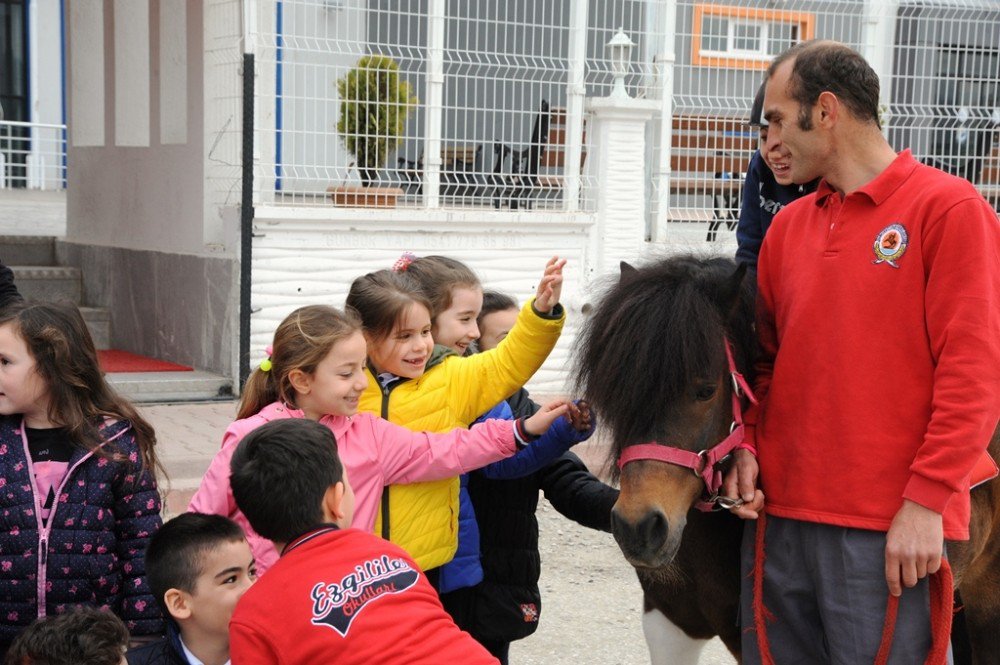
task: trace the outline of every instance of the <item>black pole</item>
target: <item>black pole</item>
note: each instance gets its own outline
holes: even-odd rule
[[[253,204],[253,195],[254,91],[255,69],[253,53],[245,53],[243,59],[242,135],[242,176],[240,272],[239,377],[240,393],[250,373],[249,349],[250,345],[251,286],[251,270],[254,209]]]

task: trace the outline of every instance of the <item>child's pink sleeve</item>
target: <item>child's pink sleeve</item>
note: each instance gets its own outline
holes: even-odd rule
[[[513,433],[513,422],[504,420],[488,420],[469,429],[461,428],[443,433],[414,432],[379,418],[372,417],[372,428],[386,484],[421,482],[450,478],[486,465],[509,456],[516,451]]]
[[[233,664],[244,665],[277,665],[281,663],[276,650],[266,638],[251,627],[239,622],[230,622],[229,634],[230,640],[230,659]]]
[[[213,459],[188,507],[188,512],[194,512],[220,515],[232,518],[238,512],[232,493],[230,483],[230,465],[231,459],[239,440],[235,434],[227,431],[225,435],[222,447]]]

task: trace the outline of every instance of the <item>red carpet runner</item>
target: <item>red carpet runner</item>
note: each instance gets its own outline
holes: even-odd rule
[[[193,371],[192,367],[185,366],[119,350],[98,350],[98,355],[101,368],[105,373],[124,372],[155,372],[178,371]]]

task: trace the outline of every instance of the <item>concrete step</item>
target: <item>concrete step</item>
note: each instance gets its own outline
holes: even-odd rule
[[[94,344],[97,349],[110,349],[110,312],[107,308],[79,307],[80,311],[90,331]]]
[[[51,236],[19,236],[1,235],[0,240],[0,262],[6,265],[33,266],[52,266],[56,264],[55,253],[55,239]]]
[[[14,275],[16,286],[24,298],[30,300],[57,301],[69,301],[79,305],[82,298],[82,281],[81,272],[78,268],[53,266],[29,266],[11,265]]]
[[[134,402],[150,404],[155,403],[203,401],[223,399],[232,400],[232,380],[222,376],[202,371],[180,372],[147,372],[109,373],[105,376],[116,390]]]

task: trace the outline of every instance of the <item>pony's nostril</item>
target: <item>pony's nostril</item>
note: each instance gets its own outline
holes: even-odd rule
[[[626,555],[638,558],[645,558],[658,552],[666,542],[668,534],[669,526],[666,518],[659,510],[652,510],[637,522],[633,523],[622,517],[618,512],[613,509],[611,515],[612,533]]]
[[[636,530],[642,542],[646,543],[647,548],[654,551],[659,549],[666,542],[668,531],[668,524],[664,515],[658,510],[652,511],[636,525]]]

